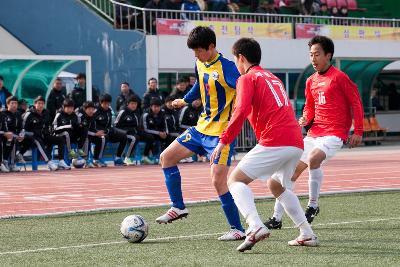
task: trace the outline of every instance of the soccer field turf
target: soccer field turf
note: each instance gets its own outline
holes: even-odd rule
[[[298,230],[293,228],[289,217],[284,217],[284,229],[273,231],[270,238],[257,244],[251,251],[240,253],[235,250],[241,241],[231,242],[223,242],[216,240],[219,235],[228,230],[219,203],[198,204],[189,206],[190,215],[185,219],[166,225],[155,224],[154,219],[167,208],[142,208],[128,211],[34,218],[8,219],[0,220],[0,266],[32,266],[36,265],[59,266],[111,266],[122,265],[155,266],[283,266],[305,265],[310,266],[336,265],[341,266],[400,266],[400,192],[347,194],[321,197],[321,212],[314,221],[314,229],[321,242],[321,246],[316,248],[298,247],[287,247],[287,241],[298,236]],[[139,213],[150,223],[149,235],[143,243],[133,244],[124,241],[119,233],[119,225],[125,216]],[[265,219],[272,214],[273,200],[258,200],[257,205],[260,215]],[[300,199],[304,208],[306,199]]]

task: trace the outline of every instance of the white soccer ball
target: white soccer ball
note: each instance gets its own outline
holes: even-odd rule
[[[123,237],[127,239],[128,242],[134,243],[138,243],[142,241],[147,237],[148,233],[148,228],[149,228],[148,224],[141,215],[129,215],[123,220],[121,224],[120,231]]]
[[[79,159],[73,159],[72,161],[72,165],[76,168],[83,168],[85,166],[86,160],[82,158],[77,158]]]

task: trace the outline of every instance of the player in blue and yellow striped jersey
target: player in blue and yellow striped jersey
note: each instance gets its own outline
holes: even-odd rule
[[[234,63],[223,57],[216,49],[216,35],[210,28],[199,26],[192,30],[187,41],[188,47],[193,50],[197,59],[195,68],[197,81],[188,93],[181,99],[174,100],[173,105],[178,108],[191,103],[196,99],[201,98],[204,109],[195,127],[191,127],[175,140],[160,156],[161,163],[165,177],[166,184],[173,206],[163,215],[155,220],[159,223],[168,223],[188,215],[188,211],[185,206],[182,195],[180,174],[177,164],[180,160],[196,154],[211,154],[219,141],[219,136],[227,126],[232,114],[236,91],[236,81],[240,75]],[[224,241],[241,239],[245,237],[237,208],[227,186],[227,176],[234,147],[234,143],[224,149],[211,167],[212,182],[219,196],[223,210],[231,228],[232,229],[218,239]]]

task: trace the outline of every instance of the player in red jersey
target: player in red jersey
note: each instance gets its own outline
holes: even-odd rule
[[[305,126],[309,124],[314,120],[304,140],[304,152],[298,164],[294,175],[291,180],[295,182],[302,172],[309,166],[309,200],[305,215],[310,224],[319,212],[318,200],[323,176],[321,165],[334,156],[346,141],[350,148],[356,147],[361,143],[363,132],[363,107],[357,87],[349,78],[346,74],[331,65],[331,61],[334,53],[334,45],[332,40],[324,36],[316,36],[310,40],[309,44],[310,61],[316,72],[307,79],[305,92],[306,102],[302,117],[298,120],[301,126]],[[269,229],[281,228],[282,222],[283,209],[278,200],[276,202],[273,216],[265,223]],[[349,138],[348,136],[352,123],[352,119],[354,119],[354,133]],[[289,185],[292,191],[294,187]]]
[[[270,72],[265,70],[259,66],[261,58],[261,47],[254,39],[242,38],[234,44],[232,50],[237,68],[242,75],[238,80],[236,85],[237,95],[233,115],[225,131],[221,134],[219,143],[211,155],[211,163],[217,158],[225,146],[231,144],[239,133],[246,118],[248,119],[257,137],[258,144],[248,153],[244,157],[230,175],[228,181],[230,191],[240,212],[245,218],[249,226],[245,241],[236,249],[242,252],[250,249],[259,241],[269,237],[270,232],[262,222],[257,212],[253,194],[248,184],[257,179],[268,180],[267,184],[272,193],[282,204],[287,213],[300,230],[300,235],[297,239],[289,241],[289,245],[296,246],[302,245],[309,246],[318,246],[318,240],[307,221],[298,199],[294,193],[284,187],[290,181],[296,166],[303,152],[303,141],[300,127],[296,120],[294,112],[281,81]]]

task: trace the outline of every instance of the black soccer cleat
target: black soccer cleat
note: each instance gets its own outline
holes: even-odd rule
[[[269,220],[264,223],[267,228],[271,230],[272,229],[281,229],[282,227],[282,221],[277,221],[275,217],[271,217],[273,218],[269,218]]]
[[[314,217],[318,215],[320,210],[319,207],[314,208],[309,206],[307,206],[307,208],[305,212],[305,217],[306,217],[309,224],[311,224],[314,219]]]

